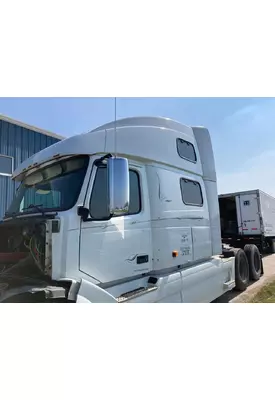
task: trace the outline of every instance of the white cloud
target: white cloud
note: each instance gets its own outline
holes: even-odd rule
[[[248,149],[244,140],[240,141],[242,144],[242,156],[231,153],[234,167],[234,172],[230,173],[230,168],[233,169],[229,164],[226,169],[228,172],[220,173],[217,167],[218,183],[218,189],[219,193],[223,193],[255,189],[260,189],[275,197],[275,103],[275,99],[270,99],[255,105],[249,106],[239,110],[235,113],[224,120],[220,128],[224,135],[228,135],[233,132],[238,136],[242,135],[246,135],[247,140],[253,140],[258,144],[252,148]]]

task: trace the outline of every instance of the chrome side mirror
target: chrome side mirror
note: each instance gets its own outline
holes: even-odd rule
[[[127,214],[129,210],[129,198],[130,194],[129,169],[128,161],[126,158],[116,157],[112,157],[107,160],[108,193],[108,197],[109,211],[112,216],[119,216]]]

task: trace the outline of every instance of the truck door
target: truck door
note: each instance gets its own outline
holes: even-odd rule
[[[107,213],[107,171],[106,167],[98,167],[94,166],[90,180],[91,182],[86,196],[85,205],[90,211],[90,220],[81,222],[79,268],[83,273],[92,277],[103,283],[118,281],[139,276],[151,270],[152,262],[151,228],[149,198],[147,184],[146,172],[144,166],[136,164],[130,164],[130,208],[129,215],[122,216],[109,219]]]
[[[260,215],[259,210],[259,199],[257,193],[252,194],[244,194],[237,196],[237,201],[239,201],[239,207],[237,207],[239,214],[238,219],[240,222],[239,227],[239,233],[245,236],[258,235],[262,234],[261,233]]]

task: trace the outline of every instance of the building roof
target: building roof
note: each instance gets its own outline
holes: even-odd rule
[[[63,140],[65,137],[51,132],[34,126],[26,124],[26,123],[13,119],[2,114],[0,114],[0,120],[28,129],[45,135],[48,136],[61,140]]]

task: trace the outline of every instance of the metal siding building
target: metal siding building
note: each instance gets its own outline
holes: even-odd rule
[[[2,115],[0,115],[0,220],[11,202],[18,184],[11,180],[11,175],[14,169],[18,167],[20,163],[35,153],[63,139],[63,137],[52,133],[45,130],[34,127],[12,119]]]

